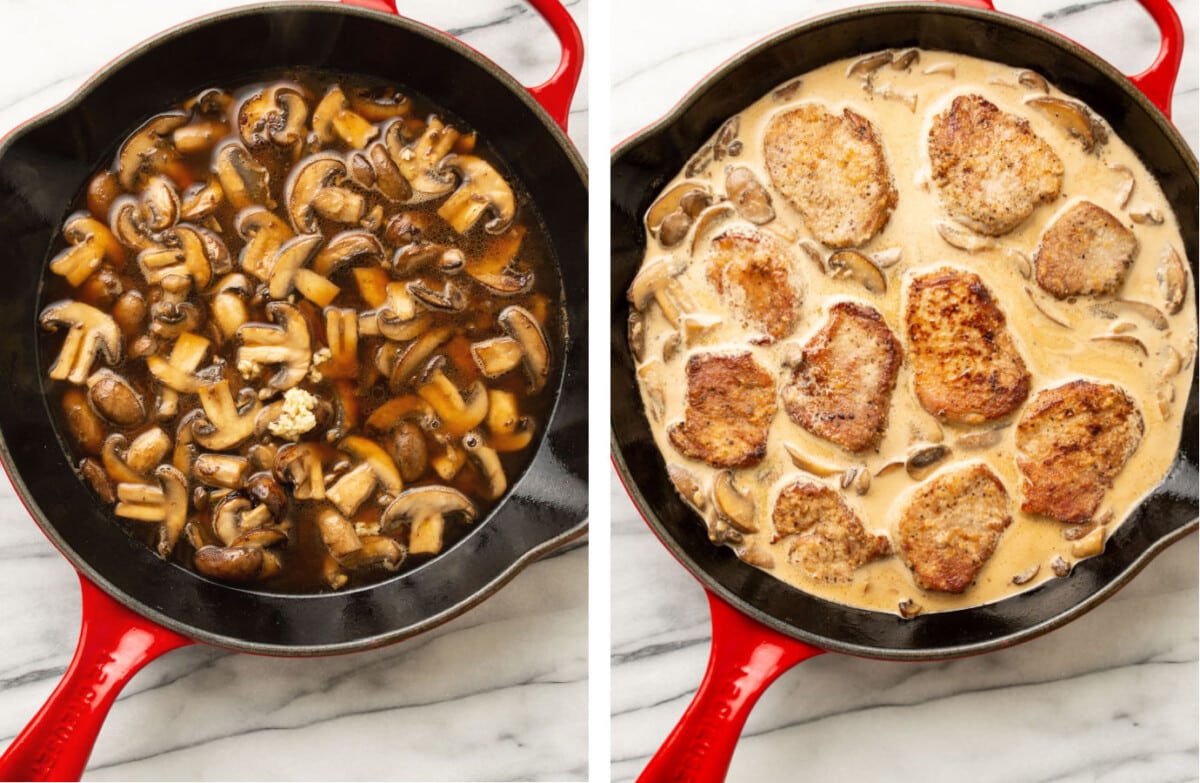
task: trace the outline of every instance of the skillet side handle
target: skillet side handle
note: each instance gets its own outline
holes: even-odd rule
[[[639,783],[664,783],[668,781],[687,781],[691,783],[719,783],[724,780],[743,727],[757,699],[777,677],[789,668],[824,651],[771,630],[733,608],[712,593],[708,592],[713,631],[713,638],[708,667],[703,680],[691,703],[674,729],[638,778]]]
[[[1138,74],[1130,76],[1131,82],[1170,120],[1174,87],[1181,65],[1184,41],[1184,35],[1180,18],[1169,0],[1138,0],[1158,26],[1161,37],[1160,47],[1155,59],[1147,69]]]
[[[558,67],[552,76],[542,84],[528,88],[529,92],[566,134],[571,103],[581,76],[583,61],[583,40],[579,29],[572,17],[559,0],[528,0],[553,30],[562,47],[562,53]]]
[[[0,781],[80,780],[105,717],[123,686],[148,662],[171,650],[192,643],[189,639],[158,626],[123,606],[95,586],[81,574],[82,610],[81,632],[75,654],[60,683],[37,714],[0,757]]]
[[[542,84],[527,88],[529,92],[563,131],[567,132],[570,106],[581,76],[583,60],[583,41],[579,28],[560,0],[527,0],[552,28],[562,48],[560,61],[553,75]],[[344,4],[398,15],[396,0],[340,0]]]

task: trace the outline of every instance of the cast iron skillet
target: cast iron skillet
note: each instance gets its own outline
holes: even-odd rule
[[[19,495],[44,532],[80,572],[83,589],[83,628],[75,659],[46,706],[0,758],[0,779],[79,778],[103,718],[122,686],[146,661],[195,640],[240,651],[281,655],[316,655],[361,650],[404,639],[446,621],[486,598],[535,559],[583,534],[586,524],[586,178],[584,164],[563,131],[582,62],[582,41],[577,27],[557,0],[530,0],[554,29],[564,49],[558,69],[547,83],[528,90],[469,47],[444,34],[395,15],[322,3],[274,5],[233,10],[195,20],[147,41],[109,65],[66,103],[19,129],[0,148],[0,262],[7,274],[0,291],[0,456]],[[75,475],[48,412],[37,345],[40,283],[58,227],[88,176],[143,119],[209,86],[236,86],[295,65],[388,78],[426,96],[475,127],[526,189],[545,223],[565,295],[565,333],[554,336],[565,349],[553,368],[558,397],[531,465],[496,510],[455,546],[423,566],[383,583],[339,593],[303,596],[271,594],[214,582],[160,560],[123,530]]]
[[[1181,448],[1168,476],[1109,540],[1103,555],[1078,564],[1069,578],[1052,580],[1034,590],[991,605],[910,619],[834,604],[799,591],[738,560],[728,549],[710,544],[703,525],[675,492],[645,418],[626,336],[629,308],[624,295],[642,260],[645,242],[641,216],[659,192],[722,122],[783,81],[834,60],[882,49],[914,46],[960,52],[1036,70],[1098,111],[1137,152],[1160,182],[1179,219],[1194,281],[1197,257],[1197,161],[1165,116],[1182,51],[1182,29],[1167,0],[1142,0],[1165,36],[1156,63],[1131,81],[1089,51],[1037,25],[989,10],[916,3],[864,7],[824,16],[772,36],[735,57],[705,79],[664,118],[613,151],[611,219],[612,267],[611,349],[612,459],[635,505],[667,548],[708,590],[713,617],[713,645],[706,677],[689,709],[642,776],[641,780],[723,780],[736,740],[754,702],[776,676],[798,662],[826,650],[892,660],[942,659],[996,650],[1042,634],[1082,614],[1112,594],[1167,545],[1197,528],[1197,388],[1194,378],[1186,407]]]

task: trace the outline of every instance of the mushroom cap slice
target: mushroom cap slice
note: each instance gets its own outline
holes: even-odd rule
[[[348,435],[339,444],[339,448],[367,464],[375,476],[391,494],[399,494],[403,489],[403,483],[400,473],[390,455],[373,440],[358,435]]]
[[[193,563],[197,571],[207,576],[224,581],[237,583],[253,581],[258,578],[263,570],[266,554],[262,548],[244,546],[234,547],[218,547],[209,545],[197,550],[193,559]]]
[[[236,447],[254,434],[255,420],[261,408],[261,402],[255,398],[244,410],[239,410],[227,380],[222,380],[215,384],[200,387],[197,392],[206,417],[195,422],[192,429],[195,440],[206,449],[213,451],[222,451]]]
[[[70,300],[61,300],[46,307],[39,316],[39,322],[44,329],[53,330],[60,326],[68,327],[67,337],[54,364],[47,375],[53,380],[65,380],[77,385],[85,384],[97,355],[102,355],[111,366],[117,364],[123,359],[123,337],[114,319],[100,310],[84,303]]]
[[[287,182],[284,196],[289,218],[296,233],[309,234],[318,232],[318,212],[327,213],[339,206],[322,202],[332,201],[324,192],[329,191],[335,195],[339,192],[348,194],[352,192],[338,186],[348,180],[348,172],[345,161],[339,156],[331,153],[323,153],[311,156],[297,165]],[[361,209],[355,220],[340,220],[340,222],[354,222],[361,217]]]
[[[485,224],[485,230],[491,234],[499,234],[510,226],[515,216],[515,196],[511,187],[501,174],[489,163],[481,158],[471,155],[449,155],[441,162],[441,169],[457,172],[461,179],[459,187],[438,209],[438,214],[450,224],[460,235],[465,233],[490,209],[495,216]]]
[[[64,277],[72,287],[78,287],[95,271],[106,258],[118,266],[124,265],[126,256],[125,249],[107,226],[86,213],[81,212],[70,217],[64,225],[63,236],[72,245],[49,263],[51,271]]]
[[[527,310],[519,306],[513,305],[505,308],[498,316],[497,320],[508,335],[520,344],[523,354],[524,365],[528,374],[532,391],[536,392],[543,387],[549,377],[550,357],[549,348],[544,333],[534,316]]]
[[[135,190],[144,176],[161,171],[177,157],[169,139],[174,131],[188,122],[190,116],[184,112],[172,111],[153,116],[130,135],[118,151],[116,170],[121,186],[128,191]]]
[[[425,519],[455,513],[461,514],[468,521],[474,521],[477,511],[473,503],[461,492],[448,486],[436,485],[428,485],[409,489],[401,492],[383,512],[381,522],[384,530],[391,530],[405,523],[416,524]]]
[[[378,266],[382,266],[384,257],[384,249],[378,237],[368,231],[357,229],[342,232],[332,237],[320,251],[312,262],[313,271],[328,278],[344,267],[362,259],[368,262],[373,261]]]
[[[303,93],[303,88],[296,84],[280,83],[266,88],[246,98],[239,107],[237,121],[242,140],[250,147],[261,147],[272,143],[290,148],[303,140],[308,113],[308,109]]]
[[[237,352],[237,362],[248,361],[263,365],[279,365],[279,369],[267,384],[273,389],[286,390],[298,385],[308,373],[311,362],[311,337],[307,321],[302,313],[291,305],[283,302],[269,302],[266,307],[269,316],[275,321],[275,325],[253,322],[245,324],[237,330],[237,336],[243,342]]]
[[[323,236],[319,234],[306,234],[295,237],[284,244],[278,252],[271,269],[268,292],[271,298],[277,300],[285,299],[296,284],[297,273],[314,258],[323,241]]]
[[[293,494],[298,500],[323,500],[326,494],[322,461],[316,446],[311,443],[290,443],[278,449],[273,466],[273,472],[279,480],[294,485]]]
[[[94,410],[106,420],[119,427],[132,427],[142,423],[146,416],[146,407],[141,394],[122,376],[107,368],[102,368],[89,376],[86,381],[88,392],[88,400]]]
[[[394,121],[384,130],[384,142],[390,156],[402,175],[414,190],[414,200],[422,201],[450,192],[455,186],[454,179],[440,169],[441,162],[452,150],[460,134],[455,128],[446,125],[434,115],[429,120],[421,136],[408,147],[404,142],[404,122]]]
[[[492,501],[502,496],[507,488],[507,479],[497,451],[489,446],[480,433],[476,431],[470,431],[462,439],[462,444],[469,458],[475,465],[484,480],[486,497]]]
[[[255,205],[261,205],[271,209],[275,208],[276,204],[270,193],[270,179],[268,170],[252,157],[246,148],[237,142],[230,142],[219,149],[215,156],[214,171],[229,203],[236,209],[243,209]]]
[[[239,262],[242,270],[264,282],[270,277],[272,265],[281,247],[295,235],[287,223],[264,206],[254,206],[240,212],[234,221],[234,227],[238,234],[247,242],[240,255]]]

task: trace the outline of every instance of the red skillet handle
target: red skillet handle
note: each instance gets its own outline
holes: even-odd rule
[[[1184,39],[1180,18],[1169,0],[1138,0],[1154,20],[1159,29],[1161,37],[1160,47],[1155,59],[1147,69],[1140,73],[1129,77],[1135,86],[1169,119],[1171,115],[1171,104],[1174,86],[1180,69],[1183,51]],[[989,10],[996,10],[992,0],[941,0],[952,4]]]
[[[123,686],[148,662],[170,650],[192,643],[189,639],[158,626],[121,605],[80,575],[82,598],[82,621],[79,642],[74,656],[62,680],[38,713],[9,746],[0,760],[0,781],[80,780],[105,717]]]
[[[546,82],[526,89],[566,133],[571,102],[581,76],[583,60],[583,40],[578,27],[569,13],[559,0],[528,0],[553,30],[562,47],[562,54],[556,71]],[[397,14],[396,0],[340,0],[345,4]]]
[[[713,629],[713,639],[707,671],[693,700],[674,729],[639,777],[639,783],[663,783],[667,781],[688,781],[692,783],[719,783],[724,780],[743,727],[757,699],[779,675],[793,666],[824,651],[776,632],[748,618],[709,591],[708,595]]]

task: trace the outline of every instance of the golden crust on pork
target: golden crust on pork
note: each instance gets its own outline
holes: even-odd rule
[[[1060,299],[1072,296],[1112,294],[1121,288],[1139,247],[1135,235],[1108,211],[1089,201],[1081,201],[1072,206],[1055,220],[1043,235],[1034,257],[1037,284],[1044,290]]]
[[[977,231],[995,236],[1007,233],[1025,220],[1038,205],[1057,199],[1061,190],[1064,167],[1062,161],[1049,145],[1032,131],[1027,120],[1004,112],[981,96],[972,94],[957,96],[949,108],[934,118],[928,137],[928,147],[933,181],[937,187],[944,207],[950,216]]]
[[[839,302],[830,307],[827,321],[804,347],[802,356],[782,394],[784,408],[790,418],[803,428],[852,452],[860,451],[876,444],[886,428],[887,416],[902,356],[901,346],[878,311],[868,305],[851,302]]]
[[[1021,472],[1022,510],[1028,513],[1041,514],[1066,523],[1082,523],[1092,518],[1113,480],[1138,447],[1144,430],[1143,417],[1125,391],[1116,385],[1077,380],[1039,392],[1018,421],[1015,438],[1018,468]]]
[[[819,104],[808,104],[780,113],[772,119],[764,134],[764,154],[768,173],[773,184],[801,214],[806,225],[816,239],[833,249],[861,246],[884,228],[897,201],[897,194],[883,148],[871,123],[847,107],[839,117]]]
[[[768,429],[776,411],[776,391],[773,377],[747,353],[728,355],[700,353],[690,356],[687,363],[687,404],[684,420],[668,427],[668,436],[672,444],[684,456],[705,461],[715,467],[741,468],[758,464],[765,454]]]
[[[1027,398],[1030,387],[1030,374],[1009,333],[1005,316],[978,274],[944,267],[914,278],[909,284],[905,309],[905,325],[915,393],[922,407],[942,421],[973,424],[997,419],[1010,413]]]
[[[781,339],[791,333],[798,318],[802,294],[794,278],[792,264],[785,247],[772,236],[757,230],[733,230],[724,232],[712,240],[707,256],[707,278],[730,307],[746,323],[769,334],[774,339]]]
[[[793,538],[788,544],[788,558],[814,579],[827,582],[847,581],[851,578],[853,570],[871,561],[891,554],[891,547],[887,536],[867,533],[857,516],[837,491],[825,485],[798,479],[785,487],[780,493],[773,510],[774,542],[789,536]]]
[[[917,584],[923,589],[960,594],[972,584],[981,568],[993,554],[1002,533],[1011,523],[1008,494],[1002,483],[987,465],[974,463],[964,467],[940,473],[917,488],[901,513],[896,528],[895,542],[898,554],[910,569]]]

